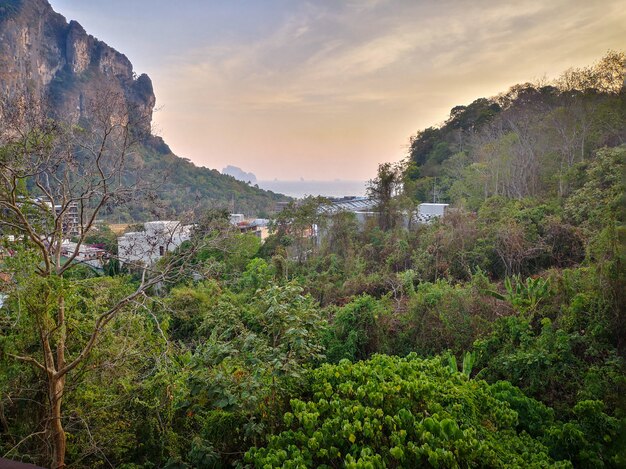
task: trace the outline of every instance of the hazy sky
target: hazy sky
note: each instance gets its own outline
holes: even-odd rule
[[[138,73],[147,73],[153,80],[159,110],[155,116],[157,131],[178,155],[204,166],[221,169],[229,163],[255,173],[259,179],[370,179],[381,161],[397,161],[406,156],[409,137],[418,130],[445,121],[451,107],[504,91],[513,84],[557,75],[568,67],[590,65],[610,49],[626,49],[626,5],[624,0],[548,0],[505,2],[501,0],[336,0],[314,1],[280,0],[50,0],[55,10],[69,19],[76,19],[92,34],[128,56]]]

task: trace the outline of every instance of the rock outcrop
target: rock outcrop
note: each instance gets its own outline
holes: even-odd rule
[[[133,167],[142,168],[141,176],[158,188],[158,196],[150,193],[145,200],[134,200],[125,206],[112,208],[109,216],[118,220],[137,221],[159,218],[173,219],[193,205],[200,209],[212,206],[235,206],[232,210],[253,215],[267,214],[276,201],[285,201],[284,196],[259,189],[221,174],[215,170],[196,166],[188,160],[174,155],[164,141],[150,132],[155,96],[150,78],[144,74],[136,76],[127,57],[90,35],[75,21],[67,22],[63,16],[55,12],[46,0],[0,0],[0,93],[5,95],[18,94],[26,89],[45,99],[55,117],[76,122],[83,118],[89,121],[94,108],[89,104],[103,94],[120,96],[127,110],[141,116],[139,130],[140,144],[133,150]]]
[[[127,57],[87,33],[77,21],[67,22],[63,16],[55,12],[46,0],[5,0],[0,3],[0,91],[9,94],[17,92],[26,85],[49,99],[55,111],[66,117],[78,119],[87,113],[85,103],[96,93],[106,87],[117,92],[124,97],[128,106],[145,117],[142,121],[146,131],[149,130],[155,103],[155,97],[150,78],[144,74],[137,77]]]
[[[231,165],[227,165],[221,172],[223,174],[231,176],[240,181],[255,184],[257,183],[257,179],[254,173],[250,172],[244,172],[241,168]]]

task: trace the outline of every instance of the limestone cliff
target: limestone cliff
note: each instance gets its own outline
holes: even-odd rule
[[[151,134],[150,127],[155,100],[151,79],[146,74],[136,76],[128,58],[89,34],[75,21],[67,22],[63,16],[55,12],[46,0],[0,0],[0,94],[20,93],[25,86],[33,90],[52,104],[53,112],[66,119],[89,118],[89,100],[103,89],[112,90],[123,96],[128,109],[141,114],[143,124],[142,143],[133,154],[142,161],[136,161],[147,177],[158,182],[159,194],[147,201],[135,200],[127,207],[115,207],[109,216],[117,220],[138,221],[157,217],[174,218],[193,203],[202,207],[227,206],[236,211],[249,214],[264,215],[279,200],[285,200],[284,196],[253,187],[211,169],[196,166],[188,160],[174,155],[162,139]]]
[[[23,86],[29,86],[51,101],[55,110],[67,117],[80,118],[86,112],[84,104],[91,95],[105,86],[123,94],[128,105],[145,117],[144,124],[148,131],[155,102],[155,98],[150,78],[144,74],[137,77],[127,57],[87,33],[77,21],[67,22],[63,16],[55,12],[46,0],[0,0],[0,91],[11,94]]]

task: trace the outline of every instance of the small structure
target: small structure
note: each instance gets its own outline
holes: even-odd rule
[[[337,199],[329,199],[331,203],[327,205],[322,205],[319,210],[321,214],[331,215],[343,211],[353,213],[355,216],[359,226],[363,227],[367,221],[369,219],[377,216],[376,207],[376,202],[372,199],[365,197],[345,197]]]
[[[242,219],[239,221],[233,222],[233,220],[239,220],[239,218],[232,218],[237,216],[241,214],[231,214],[231,224],[237,227],[241,233],[252,233],[263,241],[269,236],[269,220],[260,218],[249,220]]]
[[[109,254],[104,249],[94,246],[82,243],[78,249],[78,253],[74,259],[77,262],[83,263],[97,269],[102,269]],[[61,246],[61,255],[67,257],[71,257],[75,252],[78,244],[64,239]]]
[[[173,251],[185,241],[190,240],[191,226],[184,226],[178,221],[154,221],[144,223],[144,231],[130,232],[123,235],[118,238],[118,255],[121,263],[128,265],[150,265],[154,263],[164,256],[168,252]]]
[[[329,214],[333,214],[342,211],[350,212],[355,214],[358,222],[362,226],[368,219],[376,216],[376,201],[366,197],[346,197],[339,199],[330,199],[332,204],[320,206],[320,213]],[[423,203],[418,206],[417,210],[413,215],[413,220],[418,223],[428,223],[437,218],[443,217],[449,204],[437,203]],[[405,213],[405,225],[408,226],[408,218]]]
[[[330,215],[343,211],[353,213],[360,227],[364,227],[368,219],[375,218],[378,214],[376,207],[376,201],[366,197],[346,197],[339,199],[331,199],[331,204],[320,206],[319,213]],[[407,211],[403,213],[403,223],[406,228],[413,226],[413,222],[416,224],[426,224],[431,222],[436,219],[444,216],[449,204],[437,203],[423,203],[418,206],[417,210],[411,214]]]
[[[423,203],[418,206],[418,209],[415,215],[415,219],[417,223],[429,223],[438,218],[442,217],[446,214],[447,208],[450,204],[438,203]]]
[[[229,217],[229,220],[232,225],[237,225],[240,223],[244,222],[245,218],[243,214],[235,213],[231,213]]]

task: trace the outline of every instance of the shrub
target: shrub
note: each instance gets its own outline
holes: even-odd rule
[[[525,432],[517,432],[518,413],[496,395],[502,389],[492,387],[481,381],[468,380],[462,373],[451,372],[441,359],[422,360],[413,355],[403,358],[376,355],[372,360],[353,364],[345,360],[337,365],[325,365],[312,372],[312,386],[307,394],[291,401],[291,411],[284,415],[285,430],[271,437],[266,448],[252,448],[246,455],[246,461],[258,467],[457,467],[461,466],[506,467],[570,467],[567,462],[556,463],[549,457],[547,448]]]

